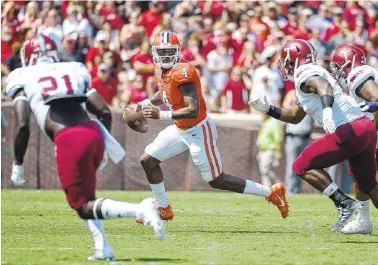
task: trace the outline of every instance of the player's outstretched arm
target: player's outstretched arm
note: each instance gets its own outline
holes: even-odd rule
[[[262,99],[249,100],[249,105],[254,108],[258,111],[266,114],[272,117],[281,121],[290,123],[295,124],[297,124],[303,120],[306,115],[306,114],[302,107],[297,104],[297,103],[293,106],[290,108],[283,108],[277,107],[268,103],[266,96]]]
[[[27,148],[29,140],[30,134],[30,129],[29,125],[30,121],[30,113],[31,113],[29,104],[23,91],[20,91],[15,95],[14,100],[14,111],[16,119],[14,134],[14,163],[17,165],[22,165],[23,161]]]
[[[112,121],[112,117],[111,112],[109,108],[104,100],[98,93],[94,91],[88,95],[88,98],[86,103],[86,107],[88,111],[95,115],[100,121],[107,129],[110,133]]]
[[[336,126],[333,119],[333,112],[332,108],[334,100],[334,96],[331,84],[324,78],[320,76],[313,76],[306,81],[301,84],[301,90],[305,93],[311,93],[318,94],[323,108],[323,122],[322,126],[327,133],[332,133],[336,131]]]
[[[368,80],[361,86],[356,89],[356,94],[360,97],[367,101],[372,102],[378,102],[378,85],[373,81],[375,80],[372,79]]]

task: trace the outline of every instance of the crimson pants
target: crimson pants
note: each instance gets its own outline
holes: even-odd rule
[[[66,128],[60,131],[55,137],[57,169],[62,188],[65,192],[67,201],[73,209],[77,209],[89,201],[95,199],[96,179],[96,171],[100,164],[104,153],[104,140],[100,129],[95,122],[88,122],[88,123]]]
[[[323,169],[339,163],[348,159],[353,176],[358,187],[363,193],[369,193],[377,184],[375,177],[377,169],[377,164],[375,155],[376,151],[377,134],[373,123],[368,118],[364,117],[352,122],[342,125],[337,128],[335,133],[328,134],[315,141],[305,148],[293,164],[293,171],[298,175],[303,175],[308,171],[314,169]]]

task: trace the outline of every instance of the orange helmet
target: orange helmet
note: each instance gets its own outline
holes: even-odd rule
[[[154,63],[159,66],[166,69],[173,67],[179,63],[181,59],[181,46],[178,39],[177,35],[175,33],[167,31],[162,31],[155,39],[152,44],[152,54]]]

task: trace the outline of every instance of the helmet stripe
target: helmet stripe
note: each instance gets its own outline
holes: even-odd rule
[[[37,36],[41,52],[45,52],[46,50],[45,42],[43,37],[42,34],[38,33],[40,34],[37,34]]]

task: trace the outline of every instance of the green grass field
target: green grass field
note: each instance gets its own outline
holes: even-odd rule
[[[167,264],[247,264],[351,264],[355,265],[378,264],[378,231],[369,236],[357,235],[346,235],[330,232],[330,228],[336,220],[337,212],[330,201],[321,195],[303,195],[289,197],[291,215],[286,219],[281,218],[278,210],[259,197],[217,192],[199,193],[170,192],[169,197],[176,215],[173,221],[167,223],[167,238],[162,242],[156,240],[150,227],[139,225],[132,219],[106,220],[105,225],[109,241],[114,249],[117,261],[110,264],[152,264],[156,265]],[[92,253],[92,240],[90,235],[74,212],[67,205],[62,191],[2,190],[2,264],[106,264],[106,262],[91,262],[85,260]],[[101,191],[96,195],[131,202],[138,202],[143,198],[150,196],[150,192],[113,192]],[[378,211],[372,208],[374,226],[378,229]]]

